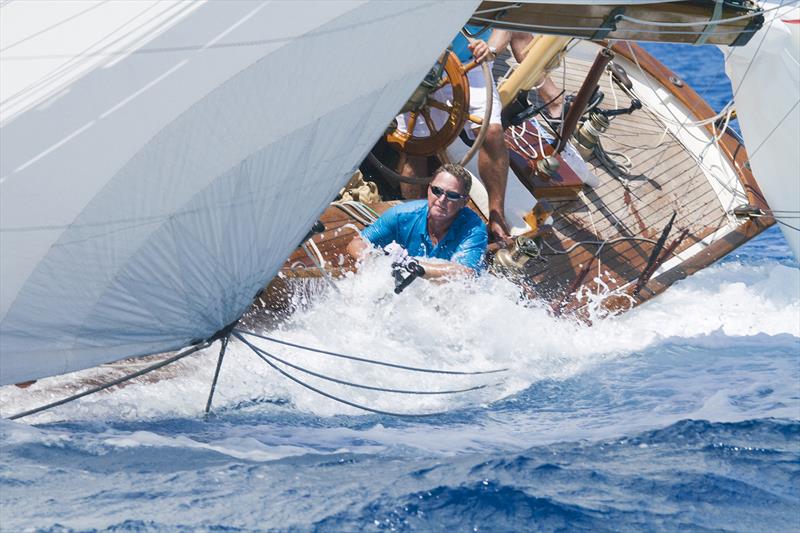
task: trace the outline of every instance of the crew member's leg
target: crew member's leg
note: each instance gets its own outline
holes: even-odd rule
[[[399,168],[399,172],[402,176],[411,177],[424,177],[428,175],[428,171],[427,158],[419,156],[407,156],[403,165]],[[415,184],[400,182],[401,197],[405,199],[416,199],[425,198],[427,194],[427,186],[420,184]]]
[[[541,100],[549,103],[546,109],[548,115],[553,118],[560,118],[562,113],[563,105],[563,96],[558,88],[548,75],[541,83],[538,88],[538,93]],[[534,37],[528,33],[515,31],[511,33],[510,46],[515,59],[519,64],[524,60],[528,52],[527,48]]]
[[[488,229],[493,240],[500,241],[509,239],[509,232],[504,213],[504,204],[509,166],[508,150],[505,143],[502,125],[490,123],[488,131],[478,155],[478,167],[480,176],[487,192],[490,212]],[[476,136],[478,132],[476,128],[475,132]]]
[[[508,225],[505,219],[504,204],[509,165],[508,150],[506,146],[500,117],[501,105],[498,94],[494,86],[493,80],[489,80],[493,87],[492,104],[492,111],[488,123],[482,126],[489,128],[478,156],[478,168],[480,177],[487,191],[489,206],[489,228],[490,239],[496,241],[503,241],[509,238],[509,232]],[[482,72],[476,68],[468,73],[470,85],[470,113],[478,116],[483,117],[486,109],[486,90],[485,82]],[[472,132],[476,137],[481,128],[474,128]]]

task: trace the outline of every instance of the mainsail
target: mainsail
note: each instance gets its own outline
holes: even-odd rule
[[[176,349],[212,335],[240,316],[358,165],[385,126],[478,2],[330,2],[322,0],[300,4],[289,2],[16,2],[2,6],[0,185],[0,385],[81,369],[126,357]]]

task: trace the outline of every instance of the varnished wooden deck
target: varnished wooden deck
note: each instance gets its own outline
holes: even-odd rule
[[[576,296],[576,290],[625,294],[621,305],[618,297],[610,298],[607,307],[613,309],[637,304],[659,293],[675,281],[711,263],[772,224],[770,219],[741,223],[732,233],[680,267],[650,281],[638,295],[632,297],[631,288],[645,269],[657,242],[674,211],[676,216],[665,247],[669,247],[685,230],[686,234],[671,255],[678,254],[730,224],[731,218],[693,155],[655,114],[644,108],[631,114],[615,117],[601,142],[607,151],[625,153],[632,163],[626,186],[594,157],[587,162],[600,181],[596,188],[585,186],[575,200],[554,202],[553,233],[544,238],[543,260],[531,260],[526,269],[527,278],[536,294],[553,302],[559,311],[581,309],[588,299]],[[313,238],[332,270],[353,267],[343,250],[355,232],[347,224],[363,227],[337,207],[330,207],[321,218],[327,230]],[[558,85],[565,81],[566,94],[577,92],[590,66],[591,62],[567,57],[564,71],[557,69],[551,76]],[[618,87],[613,87],[606,74],[601,78],[600,87],[605,95],[601,108],[613,108],[615,90],[619,107],[628,107],[631,99]],[[689,88],[684,88],[683,103],[695,112],[694,121],[705,118],[714,112]],[[284,272],[297,274],[304,268],[313,270],[313,263],[299,248],[288,260]],[[749,193],[741,199],[759,205],[757,187],[746,170],[738,168],[744,191]],[[643,60],[655,65],[653,74],[665,89],[671,89],[667,70],[638,48]],[[743,148],[726,136],[723,140],[724,148],[739,157],[745,156]],[[372,206],[379,212],[384,211],[390,203]]]

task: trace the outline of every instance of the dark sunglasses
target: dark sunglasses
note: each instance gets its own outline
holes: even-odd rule
[[[441,197],[443,193],[448,200],[454,201],[461,200],[467,198],[467,194],[462,194],[452,191],[446,191],[440,187],[431,185],[429,190],[437,197]]]

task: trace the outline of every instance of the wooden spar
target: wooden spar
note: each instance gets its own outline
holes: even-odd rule
[[[497,88],[503,108],[510,103],[520,90],[528,90],[541,80],[553,60],[564,48],[570,39],[566,37],[540,35],[536,37],[526,50],[527,54],[525,58],[508,78],[503,81]]]
[[[556,316],[560,316],[563,311],[564,302],[573,295],[575,294],[578,289],[583,283],[590,270],[593,265],[596,258],[599,254],[600,250],[598,248],[598,252],[592,256],[570,285],[568,289],[564,291],[561,297],[557,301],[553,303],[551,308]]]
[[[580,89],[572,103],[560,129],[559,140],[555,151],[561,154],[570,139],[579,120],[583,114],[589,100],[594,92],[600,78],[604,72],[606,65],[613,59],[614,55],[609,49],[603,48],[598,53],[591,68],[588,73]]]
[[[644,72],[652,77],[695,116],[697,120],[704,120],[717,114],[706,101],[697,94],[692,87],[685,83],[677,84],[670,80],[679,79],[673,72],[637,44],[625,42],[611,44],[611,51],[633,62],[638,62]],[[723,153],[736,170],[744,187],[751,205],[766,210],[770,209],[747,163],[749,157],[745,149],[732,135],[726,133],[717,141]],[[776,223],[770,215],[750,222],[765,228]],[[713,124],[709,123],[702,126],[712,135],[718,134]]]
[[[607,39],[637,41],[675,42],[696,44],[700,38],[707,44],[738,46],[746,44],[763,24],[764,18],[755,2],[725,2],[720,11],[716,12],[717,2],[706,0],[688,2],[682,1],[634,4],[592,3],[584,5],[549,3],[515,3],[495,0],[482,1],[468,23],[483,26],[491,23],[493,28],[565,36],[595,40]],[[689,24],[682,26],[672,26],[676,24]]]

